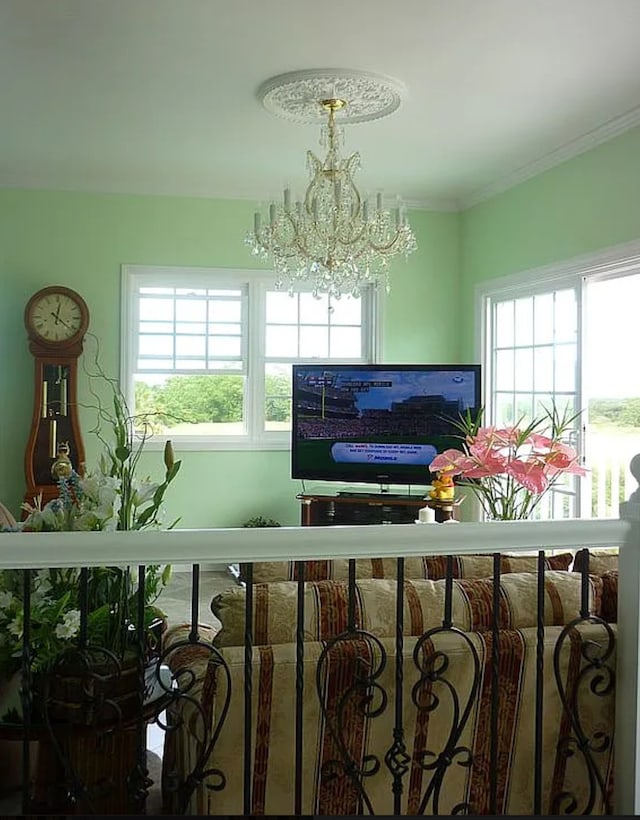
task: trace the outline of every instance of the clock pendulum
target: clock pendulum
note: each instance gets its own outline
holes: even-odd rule
[[[58,496],[58,479],[68,476],[73,468],[82,474],[85,459],[84,448],[78,419],[77,398],[77,363],[83,347],[83,340],[89,324],[89,313],[85,301],[71,289],[57,285],[44,288],[33,295],[26,305],[24,318],[29,342],[29,348],[35,359],[35,381],[33,414],[25,455],[26,501],[33,503],[33,498],[41,494],[43,504]]]

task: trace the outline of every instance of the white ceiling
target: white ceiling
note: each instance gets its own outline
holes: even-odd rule
[[[0,186],[93,191],[227,197],[263,200],[279,195],[285,182],[301,193],[306,182],[305,150],[320,152],[317,126],[290,123],[265,111],[255,93],[265,79],[286,71],[326,67],[365,70],[392,76],[408,86],[408,95],[398,111],[383,120],[347,126],[345,152],[360,151],[363,166],[356,180],[362,189],[401,193],[408,202],[446,208],[465,206],[640,122],[640,0],[321,0],[4,0],[0,0]]]

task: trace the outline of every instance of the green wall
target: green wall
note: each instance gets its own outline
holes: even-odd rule
[[[253,203],[185,198],[100,195],[45,191],[5,190],[0,191],[0,349],[3,355],[0,401],[0,498],[16,515],[25,490],[23,460],[32,412],[33,360],[28,350],[23,322],[24,306],[32,294],[45,285],[60,284],[76,289],[88,303],[91,316],[90,330],[100,339],[100,362],[108,375],[118,375],[120,347],[120,265],[125,264],[220,267],[247,269],[257,267],[242,240],[252,221]],[[459,215],[414,211],[409,215],[420,249],[406,261],[397,261],[392,272],[392,293],[384,299],[384,362],[455,361],[461,355],[457,335],[452,335],[446,317],[456,313],[459,297]],[[242,451],[178,452],[184,467],[167,494],[168,519],[181,516],[181,527],[235,526],[255,515],[271,516],[290,526],[299,522],[299,510],[295,497],[302,487],[289,479],[289,451]],[[89,431],[96,420],[95,413],[85,407],[80,416],[89,467],[95,463],[100,447]],[[149,453],[145,465],[151,475],[161,476],[161,453]],[[92,402],[80,367],[79,401],[86,406]],[[87,341],[85,358],[89,358],[90,345]]]
[[[478,205],[461,213],[461,316],[473,317],[474,289],[479,282],[578,256],[640,237],[640,128],[636,128]],[[464,331],[462,353],[468,357],[473,353],[473,321],[463,322]]]
[[[76,290],[87,300],[91,313],[91,329],[100,339],[100,362],[109,375],[118,375],[120,344],[120,265],[125,264],[252,268],[256,264],[242,243],[245,231],[252,223],[253,203],[188,198],[97,195],[63,192],[0,190],[0,349],[3,355],[0,401],[0,499],[16,513],[24,492],[23,458],[32,411],[33,367],[23,324],[23,309],[31,294],[48,284],[63,284]],[[459,214],[412,211],[410,217],[420,249],[406,261],[397,261],[392,272],[392,293],[383,300],[383,362],[474,361],[474,288],[481,281],[559,261],[640,237],[640,131],[639,127]],[[288,525],[298,524],[299,512],[295,497],[302,487],[289,479],[289,451],[237,451],[178,452],[184,467],[168,493],[168,517],[182,516],[182,527],[234,526],[255,515],[273,517]],[[89,465],[94,464],[100,448],[90,430],[96,415],[85,407],[80,414]],[[150,474],[160,474],[160,453],[150,453],[146,460]],[[81,372],[79,401],[90,404],[86,379]]]

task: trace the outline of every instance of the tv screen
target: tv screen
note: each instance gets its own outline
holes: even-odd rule
[[[430,463],[437,454],[448,448],[460,446],[460,432],[453,422],[468,410],[474,414],[479,411],[481,399],[481,374],[479,365],[309,364],[293,366],[292,438],[292,478],[301,479],[388,484],[427,485],[431,483]]]

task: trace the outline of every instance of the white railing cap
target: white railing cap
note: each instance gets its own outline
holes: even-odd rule
[[[624,543],[629,524],[617,519],[585,520],[572,519],[548,521],[514,521],[477,523],[258,528],[204,529],[176,529],[168,531],[111,532],[0,533],[0,569],[169,563],[225,564],[254,561],[317,560],[336,558],[396,557],[418,555],[517,552],[545,549],[571,549],[619,546]]]

